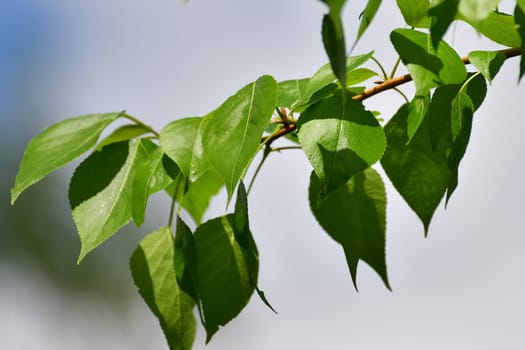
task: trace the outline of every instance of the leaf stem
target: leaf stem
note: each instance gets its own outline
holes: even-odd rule
[[[394,77],[397,70],[401,61],[401,57],[399,55],[394,65],[388,78],[391,79]]]
[[[160,137],[160,134],[150,126],[144,123],[138,119],[126,113],[123,113],[122,116],[127,119],[142,127],[143,127],[156,136],[157,138]]]
[[[388,76],[384,68],[380,62],[373,56],[371,56],[371,58],[376,64],[380,69],[382,73],[383,77],[383,79],[387,80],[388,78]]]
[[[175,180],[176,184],[172,195],[172,199],[170,207],[170,211],[168,223],[168,227],[171,227],[175,216],[175,204],[177,200],[177,195],[179,190],[179,186],[181,182],[181,174],[179,173],[175,178]]]
[[[257,167],[248,187],[247,191],[247,195],[249,195],[255,181],[255,180],[261,169],[268,156],[272,150],[269,144],[266,144],[264,149],[262,158]]]

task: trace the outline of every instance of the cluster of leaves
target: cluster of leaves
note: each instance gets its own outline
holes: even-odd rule
[[[242,180],[257,153],[262,151],[262,162],[274,150],[272,143],[283,136],[303,150],[312,165],[309,192],[311,210],[321,226],[343,249],[352,280],[355,286],[358,263],[362,260],[371,266],[389,289],[385,255],[386,192],[382,177],[371,167],[379,162],[396,189],[422,221],[426,233],[434,212],[444,197],[448,201],[457,186],[459,166],[468,144],[474,114],[487,93],[486,81],[492,81],[506,58],[522,54],[521,42],[525,39],[525,1],[516,1],[514,17],[495,10],[500,1],[441,0],[398,0],[397,4],[407,24],[415,29],[394,29],[389,38],[410,74],[394,77],[397,64],[388,76],[380,64],[381,75],[362,65],[375,60],[373,52],[348,58],[341,15],[345,0],[324,0],[329,10],[322,21],[322,38],[330,61],[309,78],[276,82],[272,76],[263,76],[242,88],[207,116],[175,120],[158,132],[125,112],[89,115],[65,120],[49,127],[29,142],[11,193],[13,203],[22,192],[45,176],[91,150],[91,154],[78,166],[71,179],[69,193],[72,215],[82,242],[78,262],[131,220],[139,227],[144,221],[148,197],[163,190],[173,199],[168,224],[145,237],[131,257],[130,266],[134,280],[147,304],[159,319],[171,349],[190,349],[196,330],[195,308],[207,333],[207,341],[245,307],[254,291],[271,307],[258,285],[258,251],[249,226],[247,194]],[[454,20],[465,21],[486,37],[511,49],[496,51],[474,51],[463,59],[441,38]],[[415,83],[415,96],[407,100],[383,127],[376,114],[366,109],[361,101],[375,94],[411,80]],[[223,186],[226,190],[229,204],[237,191],[234,212],[202,223],[203,215],[211,199]],[[362,14],[356,42],[366,30],[380,5],[381,0],[369,0]],[[117,119],[131,120],[99,142],[102,132]],[[194,233],[178,214],[183,208],[197,224]],[[367,90],[361,84],[374,77],[382,79],[381,83]],[[522,57],[519,77],[525,73],[525,61]],[[464,66],[469,62],[477,69],[469,73]]]

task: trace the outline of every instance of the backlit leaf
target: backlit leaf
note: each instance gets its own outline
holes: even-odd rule
[[[485,20],[489,15],[492,12],[496,9],[500,1],[501,0],[460,0],[458,8],[458,12],[465,18],[469,19],[469,21],[477,22]]]
[[[209,171],[198,178],[195,182],[191,183],[187,191],[183,196],[181,200],[181,203],[184,208],[191,216],[195,222],[195,223],[200,224],[204,214],[208,208],[211,198],[215,196],[223,186],[223,182],[215,171]]]
[[[78,259],[79,263],[87,254],[111,236],[132,218],[132,196],[134,176],[137,166],[147,160],[147,154],[141,146],[141,141],[137,140],[112,144],[105,147],[99,152],[95,152],[80,164],[75,171],[70,184],[69,195],[73,218],[81,241],[81,251]],[[103,177],[100,172],[107,173]],[[120,169],[116,169],[121,165]]]
[[[441,41],[435,50],[431,43],[429,35],[418,31],[407,29],[397,29],[391,32],[391,40],[402,61],[406,66],[413,78],[416,85],[417,95],[422,96],[427,95],[431,88],[435,87],[440,84],[460,84],[466,79],[466,70],[459,56],[449,45]]]
[[[193,313],[194,301],[179,288],[175,268],[175,253],[173,236],[170,228],[164,227],[150,234],[144,238],[131,256],[130,265],[134,281],[141,295],[153,313],[159,320],[162,329],[169,345],[170,350],[190,350],[194,341],[196,329],[196,323]]]
[[[30,186],[37,182],[50,173],[72,161],[94,147],[102,132],[107,126],[121,115],[120,113],[110,113],[106,114],[96,114],[83,116],[64,120],[49,127],[31,140],[26,149],[15,182],[14,186],[11,190],[11,203],[13,204],[21,193]]]
[[[334,190],[355,174],[365,169],[380,159],[385,149],[385,136],[381,127],[372,113],[366,110],[362,104],[347,95],[344,101],[342,95],[334,95],[308,108],[301,116],[299,120],[299,141],[315,172],[321,181],[324,193]]]
[[[305,98],[304,97],[306,94],[306,90],[310,79],[305,78],[305,79],[292,80],[288,80],[278,83],[277,87],[277,91],[276,106],[281,107],[292,108]]]
[[[430,25],[430,19],[427,15],[430,5],[429,0],[397,0],[397,4],[402,14],[405,21],[409,26],[418,27],[428,28]]]
[[[486,19],[479,21],[473,21],[458,14],[458,19],[469,23],[472,27],[485,36],[495,42],[508,47],[521,47],[521,40],[516,28],[516,24],[514,20],[514,17],[503,13],[491,12]]]
[[[202,138],[204,151],[209,161],[221,177],[226,187],[230,199],[237,183],[258,150],[260,139],[270,119],[275,107],[277,83],[271,76],[263,76],[256,81],[244,87],[215,110],[203,130]]]
[[[471,64],[475,66],[485,77],[490,83],[499,71],[506,58],[504,53],[497,51],[471,51],[468,55]]]
[[[97,145],[96,149],[101,150],[105,146],[109,144],[114,143],[130,140],[131,139],[145,134],[150,132],[150,130],[143,126],[134,124],[126,125],[120,127],[113,131],[110,135],[105,138]]]
[[[385,255],[386,207],[386,192],[381,178],[375,170],[369,168],[351,177],[349,181],[323,198],[321,191],[321,184],[313,171],[310,180],[309,198],[311,209],[319,223],[328,234],[343,247],[347,262],[354,285],[357,290],[357,268],[359,260],[365,261],[379,274],[386,286],[390,289],[387,275]]]

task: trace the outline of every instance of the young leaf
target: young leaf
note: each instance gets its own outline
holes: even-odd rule
[[[169,228],[163,227],[147,236],[140,243],[132,255],[130,261],[130,267],[134,281],[141,295],[153,313],[159,320],[168,343],[171,350],[190,350],[194,341],[196,329],[196,323],[193,313],[194,303],[190,296],[184,293],[178,285],[174,262],[176,258],[172,233]]]
[[[354,70],[352,70],[347,72],[347,86],[353,86],[357,84],[361,83],[373,77],[378,77],[379,75],[375,72],[369,69],[365,68],[358,68]]]
[[[142,140],[141,145],[146,152],[147,156],[144,162],[137,165],[136,172],[133,182],[132,191],[132,216],[137,226],[141,226],[144,221],[148,197],[154,193],[166,188],[172,182],[172,178],[167,173],[163,165],[163,161],[165,156],[162,150],[152,142],[146,140]]]
[[[407,120],[407,131],[408,141],[409,143],[412,139],[423,120],[430,104],[430,97],[428,94],[423,96],[417,95],[412,100],[409,105],[409,112]]]
[[[425,118],[409,144],[408,141],[407,126],[409,111],[409,107],[406,103],[396,113],[384,128],[387,139],[387,146],[381,162],[383,168],[396,189],[423,222],[426,236],[432,216],[447,188],[450,177],[450,172],[446,155],[446,150],[443,146],[434,147],[431,141],[429,120]]]
[[[465,79],[467,75],[467,71],[458,54],[449,45],[441,41],[435,50],[430,42],[428,34],[409,29],[395,29],[390,35],[390,39],[413,78],[416,85],[417,95],[424,96],[428,94],[431,89],[439,84],[461,84]]]
[[[260,139],[273,113],[275,107],[277,83],[271,76],[263,76],[256,81],[244,87],[220,106],[212,115],[204,127],[202,136],[204,152],[211,164],[222,178],[230,199],[237,183],[256,153],[259,146]]]
[[[525,44],[524,46],[525,40],[525,2],[522,0],[518,1],[515,7],[514,17],[516,22],[517,28],[521,41],[521,53],[520,66],[519,81],[525,73]]]
[[[313,171],[310,180],[309,199],[311,209],[319,223],[328,234],[343,247],[347,262],[354,285],[357,290],[357,268],[359,260],[367,262],[380,276],[388,289],[390,289],[387,275],[385,255],[386,207],[386,192],[380,175],[370,167],[352,177],[349,181],[323,198],[321,192],[321,183]]]
[[[99,151],[105,146],[112,143],[116,143],[129,140],[150,132],[150,130],[143,126],[134,124],[130,124],[128,125],[124,125],[113,131],[110,135],[105,138],[97,145],[96,150]]]
[[[108,145],[99,152],[94,153],[80,164],[73,176],[70,184],[69,195],[73,218],[81,240],[81,251],[78,259],[78,263],[91,251],[111,236],[132,218],[132,196],[134,176],[137,166],[147,160],[147,155],[138,139],[132,141]],[[96,174],[113,162],[120,165],[120,159],[126,159],[121,167],[112,178],[108,176],[101,177]]]
[[[382,1],[380,0],[368,0],[367,4],[361,16],[360,26],[359,26],[357,35],[356,42],[357,43],[368,27],[372,21]]]
[[[235,215],[231,214],[210,220],[198,227],[194,235],[197,258],[198,289],[201,297],[207,335],[206,342],[209,342],[220,326],[224,325],[237,316],[242,309],[246,306],[254,290],[250,275],[250,270],[246,263],[242,248],[236,240],[234,232],[235,222]]]
[[[485,20],[497,7],[500,1],[501,0],[461,0],[458,7],[458,11],[462,16],[470,21],[475,22],[479,22]]]
[[[521,47],[521,40],[516,28],[514,17],[506,14],[495,12],[491,12],[486,19],[479,21],[473,21],[458,14],[457,19],[465,21],[480,33],[491,40],[502,45],[510,47]]]
[[[440,84],[460,84],[465,80],[467,72],[464,65],[459,56],[449,45],[442,41],[434,48],[430,41],[429,35],[418,31],[407,29],[397,29],[391,32],[390,38],[396,50],[412,76],[416,85],[417,95],[422,96],[427,95],[432,88]]]
[[[106,114],[96,114],[83,116],[64,120],[49,127],[30,141],[25,151],[15,182],[14,186],[11,190],[11,204],[13,204],[21,193],[30,186],[37,182],[50,173],[72,161],[94,147],[103,130],[112,122],[119,117],[122,113],[110,113]]]
[[[499,51],[473,51],[468,54],[469,60],[471,64],[475,66],[486,79],[491,82],[499,71],[501,67],[505,60],[505,54]]]
[[[380,159],[385,149],[385,136],[381,127],[372,113],[366,110],[362,104],[347,95],[345,99],[340,95],[335,95],[309,107],[301,116],[299,120],[299,141],[322,184],[324,194],[334,190],[345,182],[355,174],[365,169]]]
[[[430,25],[430,19],[427,15],[429,8],[430,4],[429,0],[397,0],[397,5],[400,10],[407,25],[414,27],[419,27],[428,28]]]

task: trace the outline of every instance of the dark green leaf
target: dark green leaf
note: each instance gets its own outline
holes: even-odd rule
[[[430,5],[429,0],[397,0],[397,4],[403,16],[406,23],[410,26],[415,27],[419,27],[428,28],[430,25],[430,19],[427,15]]]
[[[254,290],[254,286],[251,282],[250,271],[245,259],[242,248],[235,238],[234,230],[235,224],[235,215],[231,214],[223,217],[216,218],[205,223],[198,227],[194,235],[198,266],[197,270],[199,291],[204,315],[207,338],[206,342],[209,342],[220,326],[224,325],[238,315],[248,302]]]
[[[428,118],[424,119],[410,142],[407,133],[409,109],[409,104],[404,104],[385,127],[385,131],[387,139],[387,145],[385,153],[381,161],[382,166],[396,189],[423,222],[426,234],[432,217],[448,186],[450,175],[446,153],[446,148],[441,145],[433,146],[430,133],[431,127]]]
[[[142,240],[130,259],[130,266],[135,283],[141,295],[153,313],[159,320],[171,350],[190,350],[195,337],[196,323],[193,313],[194,304],[192,299],[180,289],[177,280],[174,261],[176,257],[174,246],[174,241],[171,230],[167,227],[163,227]]]
[[[508,47],[521,47],[521,39],[516,29],[516,25],[514,21],[514,17],[503,13],[491,12],[486,19],[479,21],[472,21],[458,14],[458,19],[469,23],[472,27],[485,36],[495,42]]]
[[[198,286],[197,259],[194,237],[190,229],[180,217],[177,217],[176,232],[174,246],[175,252],[174,263],[178,284],[182,290],[192,298],[196,304],[200,304],[197,287]]]
[[[99,152],[94,153],[80,164],[76,170],[71,180],[69,194],[73,217],[81,240],[81,251],[78,259],[78,263],[91,251],[111,236],[132,218],[132,196],[134,176],[137,166],[147,160],[147,155],[138,139],[127,142],[112,144],[105,147]],[[102,171],[105,175],[98,176],[97,173]],[[122,164],[121,169],[116,168]]]
[[[396,29],[391,34],[391,40],[400,56],[413,78],[417,89],[417,95],[424,96],[428,94],[431,88],[438,86],[440,84],[460,84],[466,79],[466,70],[459,56],[449,45],[441,41],[435,50],[430,41],[429,35],[418,31],[407,29]]]
[[[53,171],[67,164],[94,147],[103,130],[112,122],[120,116],[120,113],[110,113],[106,114],[95,114],[68,119],[55,124],[49,127],[30,141],[25,151],[15,182],[14,186],[11,190],[11,203],[13,204],[21,193],[30,186],[40,180]]]
[[[382,1],[380,0],[368,0],[367,4],[361,16],[360,26],[359,27],[356,42],[359,40],[366,30],[372,21]]]
[[[504,53],[497,51],[473,51],[467,54],[471,64],[475,66],[485,77],[490,83],[499,71],[506,58]]]
[[[258,150],[260,139],[275,109],[277,83],[271,76],[263,76],[253,83],[249,84],[227,100],[214,112],[204,127],[202,137],[204,151],[209,161],[222,178],[226,186],[229,198],[231,198],[236,185]]]
[[[440,0],[440,1],[436,1],[436,5],[432,4],[428,12],[431,17],[431,27],[430,25],[431,40],[434,47],[436,48],[441,40],[445,34],[450,24],[454,21],[457,11],[460,0]]]
[[[354,285],[357,289],[356,275],[358,263],[360,259],[367,262],[379,275],[389,290],[390,288],[387,275],[385,256],[386,204],[386,194],[383,182],[378,173],[370,167],[362,172],[356,174],[346,183],[326,196],[322,197],[321,183],[313,171],[310,179],[309,200],[312,211],[320,224],[327,233],[343,247],[350,272]]]
[[[520,70],[519,77],[520,81],[525,73],[525,45],[522,44],[525,43],[525,5],[524,1],[519,1],[516,5],[515,9],[514,16],[516,23],[518,32],[522,43],[521,48]]]
[[[308,108],[301,116],[299,120],[299,141],[322,184],[324,193],[334,190],[345,182],[355,174],[365,169],[380,159],[385,149],[385,136],[381,127],[373,114],[366,110],[362,104],[348,96],[343,100],[342,95],[334,95]]]
[[[329,59],[332,70],[337,78],[341,83],[342,86],[346,86],[346,50],[343,26],[340,17],[336,17],[328,14],[324,16],[322,24],[322,37],[325,49]]]
[[[107,137],[100,142],[97,146],[96,150],[101,150],[105,146],[112,143],[116,143],[129,140],[150,132],[150,130],[143,126],[134,124],[126,125],[120,127],[115,130]]]
[[[166,188],[172,181],[172,179],[165,169],[163,162],[165,156],[162,150],[150,141],[142,140],[141,146],[145,149],[147,156],[144,162],[137,166],[133,182],[132,201],[132,216],[137,226],[141,226],[144,221],[148,197],[154,193]]]

